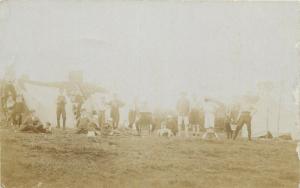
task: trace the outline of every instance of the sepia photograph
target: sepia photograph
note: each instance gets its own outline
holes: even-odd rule
[[[0,188],[300,188],[300,1],[265,1],[143,0],[0,0]]]

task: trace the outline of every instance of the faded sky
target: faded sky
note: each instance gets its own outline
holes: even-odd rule
[[[180,91],[187,91],[190,95],[195,94],[202,96],[210,94],[221,97],[227,97],[253,89],[257,81],[271,80],[277,82],[281,80],[285,80],[285,91],[290,93],[297,70],[297,65],[300,61],[299,56],[295,46],[300,37],[300,12],[299,3],[228,3],[182,2],[178,1],[168,2],[140,2],[136,1],[122,2],[71,0],[66,1],[50,0],[5,0],[0,2],[0,68],[13,61],[17,63],[18,74],[27,73],[33,79],[52,81],[66,79],[68,71],[80,69],[84,70],[86,80],[100,84],[119,94],[123,99],[129,99],[137,95],[147,98],[152,104],[161,104],[169,107],[177,98]]]

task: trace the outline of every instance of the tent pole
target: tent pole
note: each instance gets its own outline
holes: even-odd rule
[[[277,119],[277,136],[279,136],[280,121],[281,111],[282,96],[283,86],[283,81],[282,79],[280,86],[279,102],[278,116]]]
[[[269,106],[267,106],[267,111],[266,120],[266,124],[267,132],[269,132]]]

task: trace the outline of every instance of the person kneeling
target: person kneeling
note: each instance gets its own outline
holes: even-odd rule
[[[174,135],[171,130],[167,128],[166,122],[162,122],[161,127],[162,128],[158,130],[158,136],[165,136],[169,137],[174,136]]]

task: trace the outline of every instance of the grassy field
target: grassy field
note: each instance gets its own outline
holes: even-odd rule
[[[128,136],[128,135],[88,138],[84,135],[75,135],[71,129],[65,132],[57,130],[51,135],[26,133],[17,133],[10,129],[1,128],[0,132],[1,138],[1,179],[6,188],[21,187],[52,187],[56,188],[65,187],[73,188],[94,187],[126,187],[131,188],[138,187],[160,187],[164,188],[171,187],[199,187],[208,188],[212,187],[229,188],[237,187],[242,188],[256,187],[254,188],[298,187],[299,175],[299,164],[295,151],[296,144],[288,141],[255,141],[249,142],[244,140],[230,141],[203,141],[198,138],[190,139]]]

